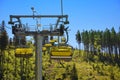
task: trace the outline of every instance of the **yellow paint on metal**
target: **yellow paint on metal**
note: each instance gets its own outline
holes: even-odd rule
[[[53,45],[49,43],[50,44],[46,44],[43,46],[47,47],[51,47]]]
[[[56,42],[56,40],[50,40],[50,43],[52,43]]]
[[[33,55],[33,49],[31,48],[17,48],[15,51],[15,56],[18,57],[29,57]]]
[[[72,55],[71,52],[56,52],[58,51],[50,53],[53,55],[51,56],[71,56]]]
[[[42,50],[43,52],[46,51],[46,47],[42,47]]]
[[[64,42],[67,40],[63,37],[62,39],[61,37],[61,41]]]
[[[58,46],[60,47],[55,46],[57,47],[52,47],[51,51],[51,55],[54,56],[72,56],[72,48],[68,46]]]

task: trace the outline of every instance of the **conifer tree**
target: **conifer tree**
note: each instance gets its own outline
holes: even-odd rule
[[[78,77],[77,70],[74,62],[73,67],[71,74],[71,80],[78,80]]]
[[[81,37],[80,31],[78,29],[76,36],[76,40],[79,46],[79,55],[80,53],[80,49]]]
[[[2,22],[1,30],[0,33],[1,31],[0,35],[1,33],[0,38],[0,77],[2,80],[3,76],[3,67],[4,55],[3,51],[5,50],[8,44],[8,38],[7,33],[5,29],[5,22],[3,20]]]

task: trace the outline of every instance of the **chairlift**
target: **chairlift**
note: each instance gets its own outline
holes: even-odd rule
[[[71,60],[72,58],[72,47],[68,46],[53,46],[51,49],[51,59],[62,59],[65,60],[63,59]]]
[[[23,27],[22,29],[22,26],[16,24],[13,28],[13,32],[15,35],[15,47],[16,45],[15,53],[15,57],[22,57],[27,58],[32,56],[33,54],[33,49],[28,46],[26,46],[26,39],[24,38],[26,38],[24,34],[22,36],[21,33],[25,31]]]
[[[57,42],[59,43],[56,45],[54,45],[51,47],[50,56],[51,59],[62,60],[67,60],[68,61],[69,59],[69,62],[72,58],[73,53],[72,52],[72,46],[71,46],[67,44],[68,38],[68,32],[66,32],[67,36],[67,41],[65,37],[61,38],[61,43]],[[66,31],[67,31],[67,30],[66,29]],[[63,33],[63,32],[62,31],[62,33]]]
[[[33,55],[33,49],[31,48],[16,48],[15,51],[15,57],[22,57],[26,58],[34,56]]]
[[[42,47],[42,52],[45,52],[47,50],[46,47]]]
[[[55,39],[53,39],[48,42],[52,43],[57,42],[57,40]]]
[[[45,47],[52,47],[52,44],[48,43],[43,46]]]

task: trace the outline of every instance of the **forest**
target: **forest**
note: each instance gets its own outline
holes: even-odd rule
[[[80,31],[78,30],[76,35],[76,39],[80,49],[81,42],[82,44],[83,42],[84,50],[86,57],[87,60],[91,60],[94,61],[93,59],[94,55],[98,55],[100,60],[100,61],[104,62],[107,61],[109,63],[114,64],[118,64],[120,66],[119,62],[120,64],[120,28],[117,30],[119,30],[117,33],[114,28],[113,26],[112,29],[108,29],[107,27],[104,31],[96,30],[98,31],[94,30],[91,29],[90,31],[84,30],[82,30],[84,31],[80,33]]]
[[[80,30],[77,31],[75,36],[76,40],[79,46],[79,48],[73,48],[73,51],[72,60],[68,62],[67,61],[59,60],[52,60],[51,61],[49,52],[47,50],[42,56],[42,72],[43,80],[116,80],[120,79],[120,28],[119,28],[117,33],[114,28],[114,27],[111,29],[106,28],[104,31],[96,30],[83,30],[81,33]],[[34,49],[32,57],[24,58],[15,57],[15,49],[14,40],[11,38],[9,38],[8,34],[4,26],[1,26],[0,29],[0,80],[34,80],[35,78],[35,47],[33,43],[32,44],[30,40],[28,41],[26,41],[26,45],[28,45],[32,48]],[[83,45],[84,49],[82,50],[81,48]],[[4,21],[1,23],[4,24]]]

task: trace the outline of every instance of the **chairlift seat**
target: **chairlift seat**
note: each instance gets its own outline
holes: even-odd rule
[[[15,51],[15,56],[18,57],[31,57],[33,54],[33,49],[31,48],[17,48]]]
[[[72,48],[69,46],[53,46],[51,49],[51,59],[72,59]]]
[[[51,42],[49,43],[53,43],[57,41],[54,39],[49,41]]]
[[[43,52],[46,51],[46,47],[42,47],[42,50]]]
[[[47,44],[45,44],[44,47],[51,47],[53,45],[49,43]]]

